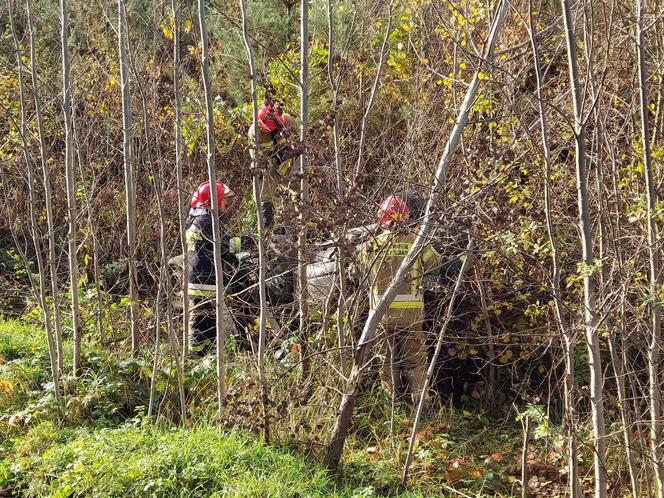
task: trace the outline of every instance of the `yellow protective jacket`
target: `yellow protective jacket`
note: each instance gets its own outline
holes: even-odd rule
[[[411,248],[416,237],[414,233],[385,230],[372,239],[367,241],[360,245],[358,262],[360,267],[368,278],[369,290],[369,303],[372,310],[376,307],[398,270],[406,255]],[[440,254],[430,245],[426,245],[414,263],[405,281],[397,290],[397,294],[384,316],[381,323],[385,326],[403,328],[420,328],[424,318],[424,305],[422,287],[422,281],[425,274],[433,271],[439,266]]]
[[[277,138],[272,134],[264,132],[259,129],[258,144],[264,154],[270,158],[273,167],[277,174],[283,177],[290,171],[293,161],[293,157],[283,157],[290,155],[284,153],[291,149],[288,143],[288,137],[281,137]],[[290,137],[297,138],[298,128],[297,121],[289,115],[284,113],[285,125],[290,131]],[[249,143],[253,146],[254,140],[254,125],[249,128],[248,135]],[[255,150],[250,148],[251,158],[255,158]]]

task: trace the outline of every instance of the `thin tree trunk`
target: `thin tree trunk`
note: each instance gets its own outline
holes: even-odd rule
[[[308,35],[308,6],[309,0],[301,0],[300,7],[300,44],[301,59],[300,68],[300,140],[304,148],[299,159],[300,189],[299,223],[300,229],[298,236],[298,298],[299,320],[301,339],[301,346],[300,350],[302,367],[302,380],[307,378],[309,370],[308,343],[308,292],[307,269],[307,226],[309,198],[309,188],[306,167],[306,149],[308,118],[308,91],[309,69],[308,54],[309,50]]]
[[[159,368],[160,340],[161,308],[161,304],[162,282],[159,282],[157,292],[155,308],[155,343],[153,360],[152,365],[152,371],[150,377],[149,391],[148,410],[147,415],[148,419],[152,419],[154,408],[154,401],[156,389],[156,379]]]
[[[339,202],[343,202],[345,187],[341,160],[338,115],[338,81],[333,77],[334,37],[333,0],[327,0],[328,40],[328,57],[327,66],[328,76],[333,96],[333,127],[332,131],[337,189]],[[346,223],[343,222],[337,256],[337,272],[339,279],[339,293],[337,307],[337,332],[341,373],[345,374],[347,370],[346,351],[346,345],[344,321],[346,313],[346,256],[344,248]]]
[[[372,109],[374,100],[377,92],[385,60],[387,56],[387,47],[392,28],[392,12],[393,0],[389,0],[387,6],[387,13],[388,17],[386,31],[382,42],[379,61],[368,103],[364,112],[360,127],[360,137],[358,149],[358,156],[355,169],[355,173],[352,182],[351,187],[356,186],[359,176],[363,159],[364,145],[366,133],[366,122]],[[362,87],[360,82],[360,94],[363,95]]]
[[[81,331],[78,295],[79,268],[77,256],[77,244],[76,240],[77,230],[77,216],[75,175],[74,170],[74,152],[71,93],[69,53],[68,45],[69,27],[69,18],[67,6],[67,0],[60,0],[62,65],[63,91],[63,107],[65,130],[65,174],[66,182],[69,230],[68,237],[70,284],[73,342],[73,376],[79,376],[81,367]]]
[[[15,49],[17,64],[17,73],[19,88],[19,96],[21,120],[21,137],[23,149],[23,154],[28,173],[28,189],[30,208],[29,212],[31,225],[30,230],[33,241],[39,276],[39,291],[37,295],[43,314],[50,364],[56,402],[59,408],[63,406],[60,390],[60,385],[57,350],[53,334],[53,326],[50,313],[47,304],[47,277],[42,254],[42,246],[38,230],[38,224],[36,212],[38,208],[35,196],[36,181],[33,164],[28,151],[27,135],[28,131],[28,123],[25,93],[22,74],[23,70],[22,56],[13,18],[13,0],[8,0],[10,27]]]
[[[444,321],[439,332],[435,350],[428,367],[426,377],[420,395],[414,421],[402,474],[402,485],[406,486],[410,462],[420,420],[430,382],[437,365],[439,356],[442,348],[449,323],[453,315],[454,305],[466,272],[470,266],[473,258],[471,253],[474,242],[474,234],[470,239],[466,248],[464,261],[448,304]],[[397,390],[393,387],[393,392]]]
[[[552,166],[551,153],[548,140],[549,130],[542,88],[542,75],[535,19],[532,7],[532,0],[529,0],[529,30],[534,59],[535,73],[537,84],[536,95],[538,100],[539,108],[543,155],[545,167],[544,176],[544,203],[548,237],[551,248],[552,271],[551,288],[554,301],[555,316],[558,327],[562,334],[564,342],[563,348],[565,361],[564,388],[564,400],[566,415],[568,462],[567,468],[570,498],[581,497],[577,460],[576,421],[576,411],[574,397],[574,373],[575,369],[574,346],[575,340],[573,330],[566,326],[562,311],[562,296],[560,286],[560,269],[558,251],[555,234],[551,204],[551,188]]]
[[[218,418],[221,422],[226,393],[225,378],[225,345],[227,333],[233,330],[234,325],[225,303],[224,293],[223,272],[221,264],[221,237],[219,219],[219,201],[215,187],[217,179],[216,175],[214,133],[214,123],[211,87],[209,72],[209,51],[205,15],[205,0],[198,0],[199,24],[202,50],[201,57],[202,74],[206,105],[207,145],[207,165],[210,184],[214,249],[214,259],[216,279],[216,304],[217,380]]]
[[[633,451],[633,443],[631,433],[631,421],[627,409],[628,400],[627,399],[625,385],[625,375],[622,359],[624,352],[621,347],[619,351],[615,332],[609,336],[609,347],[612,366],[616,382],[620,414],[623,425],[623,436],[625,445],[626,457],[630,474],[630,481],[633,498],[639,498],[638,483],[638,472]]]
[[[151,129],[146,95],[143,83],[134,64],[134,59],[130,58],[131,65],[133,70],[141,98],[145,140],[146,144],[147,161],[153,180],[153,186],[159,214],[160,250],[160,290],[163,285],[166,297],[167,334],[171,356],[176,368],[176,377],[180,406],[182,424],[186,425],[187,416],[186,409],[186,402],[184,388],[183,370],[175,336],[172,301],[171,296],[172,291],[170,279],[168,275],[168,263],[166,242],[167,234],[164,221],[165,217],[162,189],[163,175],[155,168],[152,152],[152,145],[155,141],[148,131]],[[158,320],[156,330],[156,343],[155,358],[158,354],[158,340],[161,324]],[[158,318],[160,313],[156,313]],[[156,305],[159,306],[159,300]]]
[[[494,336],[488,310],[488,304],[489,300],[487,294],[486,287],[484,283],[483,276],[480,271],[476,268],[477,280],[480,293],[480,301],[486,329],[488,352],[488,363],[487,368],[488,372],[486,378],[486,396],[483,402],[484,409],[492,416],[496,416],[496,401],[495,397],[496,379],[496,369],[494,360],[495,356]]]
[[[261,207],[261,182],[256,158],[261,156],[257,154],[252,157],[253,188],[256,201],[256,211],[258,230],[259,269],[259,300],[260,304],[258,358],[258,368],[259,386],[263,411],[263,431],[265,440],[269,442],[270,438],[268,389],[265,371],[265,346],[267,305],[265,281],[266,277],[265,272],[267,265],[265,256],[264,225]],[[251,91],[253,120],[252,120],[254,143],[250,145],[257,151],[261,150],[258,142],[259,132],[258,128],[257,77],[253,49],[249,35],[247,23],[246,4],[245,0],[240,0],[240,6],[241,10],[243,39],[251,75]]]
[[[354,354],[352,370],[344,392],[330,436],[325,457],[325,464],[332,469],[337,468],[341,458],[345,439],[351,424],[354,405],[358,396],[366,365],[366,361],[378,324],[396,294],[397,287],[403,282],[420,252],[427,242],[427,238],[433,227],[434,219],[433,213],[435,204],[443,189],[448,165],[460,139],[479,86],[479,73],[487,61],[493,57],[494,47],[506,12],[507,2],[501,1],[485,46],[483,58],[478,61],[478,66],[468,88],[466,96],[460,108],[458,116],[438,165],[432,185],[423,220],[414,243],[375,309],[370,311]]]
[[[180,243],[183,256],[183,275],[186,275],[189,256],[186,241],[186,220],[187,212],[185,208],[185,200],[182,195],[184,190],[182,175],[182,147],[183,143],[182,132],[180,83],[180,67],[179,12],[176,0],[171,0],[173,20],[173,52],[174,56],[173,69],[173,80],[175,123],[176,183],[178,206]],[[182,331],[182,351],[183,363],[189,351],[189,299],[187,278],[182,277],[181,286],[183,308]]]
[[[639,486],[637,456],[646,454],[645,449],[642,444],[642,438],[633,438],[633,420],[628,409],[630,399],[627,394],[625,379],[629,380],[630,376],[627,359],[627,353],[624,343],[624,339],[627,335],[626,311],[625,307],[627,295],[623,290],[621,299],[620,320],[621,325],[618,339],[615,333],[609,336],[609,346],[614,374],[616,378],[617,393],[620,406],[619,410],[623,424],[623,435],[626,447],[626,455],[630,472],[630,478],[633,496],[635,498],[640,497]],[[622,220],[623,207],[619,187],[619,179],[618,164],[611,138],[603,135],[611,158],[612,189],[615,200],[615,217],[612,237],[614,244],[615,259],[618,265],[618,272],[623,283],[626,278],[623,256],[626,252],[622,245],[622,238],[616,235],[623,233]],[[630,385],[632,392],[631,400],[636,405],[637,397],[634,392],[634,385],[632,381]]]
[[[54,218],[52,203],[52,192],[50,178],[50,169],[47,159],[47,152],[41,102],[37,73],[37,62],[34,38],[34,24],[32,14],[32,0],[26,0],[26,6],[30,43],[30,55],[31,75],[40,147],[40,157],[43,176],[48,234],[48,254],[47,259],[50,270],[54,323],[55,340],[57,352],[57,366],[60,374],[63,370],[62,320],[61,315],[59,290],[56,263],[56,248]]]
[[[527,465],[528,450],[530,435],[530,417],[526,414],[522,422],[523,428],[523,440],[521,460],[521,498],[527,498],[529,493],[528,492]]]
[[[655,217],[657,199],[651,154],[648,117],[648,103],[646,82],[647,78],[645,40],[643,22],[646,0],[636,0],[636,43],[638,63],[641,128],[644,170],[647,193],[647,222],[650,269],[650,276],[651,336],[647,354],[648,361],[650,417],[650,455],[654,470],[658,498],[664,498],[664,468],[659,448],[661,440],[661,400],[659,375],[660,369],[660,360],[661,312],[658,298],[659,282],[659,271],[658,229]]]
[[[570,81],[574,111],[574,128],[576,148],[576,171],[579,217],[584,268],[583,272],[585,329],[588,349],[590,372],[590,389],[593,429],[595,497],[606,498],[607,479],[605,467],[605,434],[603,400],[603,377],[601,363],[596,304],[596,280],[594,274],[594,262],[593,245],[587,187],[585,125],[583,117],[582,100],[578,71],[576,35],[573,24],[569,0],[561,0],[568,54]]]
[[[133,160],[131,109],[131,96],[128,79],[127,54],[126,56],[127,25],[125,5],[125,0],[118,0],[118,39],[120,74],[120,81],[122,100],[123,137],[123,147],[126,203],[126,211],[128,254],[129,294],[130,304],[131,334],[131,344],[132,354],[137,353],[139,338],[139,316],[137,286],[137,279],[135,259],[136,255],[135,227],[136,223],[135,202],[135,194]]]
[[[96,318],[98,336],[100,341],[104,343],[104,335],[103,328],[104,324],[103,319],[104,302],[101,281],[101,272],[99,266],[99,243],[97,237],[97,227],[94,222],[92,208],[91,195],[86,184],[84,171],[81,157],[80,144],[78,137],[76,116],[72,113],[72,126],[78,166],[81,180],[86,207],[86,214],[88,221],[88,227],[92,241],[93,273],[95,288],[97,305]]]

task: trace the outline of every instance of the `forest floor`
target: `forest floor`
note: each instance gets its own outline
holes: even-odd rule
[[[407,490],[400,486],[400,476],[412,423],[412,408],[404,406],[392,409],[389,398],[378,390],[367,392],[356,413],[354,430],[347,443],[341,474],[335,478],[317,464],[330,420],[304,420],[304,412],[290,411],[290,422],[311,432],[308,436],[288,437],[289,426],[275,422],[271,446],[264,443],[252,427],[234,422],[241,413],[236,412],[222,428],[211,423],[213,410],[203,405],[208,396],[200,386],[203,378],[208,385],[214,386],[214,367],[203,361],[191,371],[188,387],[191,413],[186,428],[179,427],[168,397],[160,397],[157,422],[145,415],[151,369],[150,354],[122,360],[117,348],[104,348],[94,341],[86,342],[83,355],[84,373],[80,378],[64,377],[66,416],[58,413],[48,375],[48,356],[42,329],[27,323],[0,319],[0,496],[347,496],[468,496],[483,497],[520,495],[523,431],[514,414],[499,420],[489,418],[476,409],[445,405],[431,408],[419,430]],[[564,496],[564,438],[560,428],[552,425],[539,407],[531,407],[532,441],[525,454],[530,496]],[[157,377],[156,390],[169,391],[168,377],[173,371],[167,364],[162,378]],[[71,346],[65,340],[65,366]],[[237,375],[241,369],[230,367],[229,376]]]

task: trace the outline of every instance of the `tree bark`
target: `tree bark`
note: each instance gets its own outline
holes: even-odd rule
[[[664,498],[664,468],[660,451],[661,431],[660,356],[659,350],[661,339],[661,312],[658,294],[660,281],[659,276],[660,270],[659,266],[658,229],[655,218],[657,198],[651,154],[650,133],[648,118],[646,51],[643,19],[645,10],[646,0],[636,0],[636,43],[638,66],[642,149],[644,170],[647,194],[647,225],[650,271],[649,275],[650,293],[649,299],[651,312],[651,335],[647,353],[648,363],[649,385],[650,423],[650,458],[652,462],[656,484],[656,490],[658,498]]]
[[[396,294],[397,287],[403,282],[420,252],[427,242],[427,237],[433,228],[434,206],[444,187],[447,167],[458,144],[479,86],[479,74],[485,63],[492,58],[497,37],[503,22],[507,7],[507,2],[503,0],[498,7],[485,47],[483,56],[478,62],[478,66],[468,88],[465,98],[460,108],[458,116],[438,165],[432,185],[423,220],[414,243],[375,309],[370,311],[354,354],[351,372],[338,410],[336,419],[329,439],[325,457],[325,465],[336,470],[340,461],[346,436],[351,424],[354,406],[363,377],[367,357],[379,322]]]
[[[69,232],[68,239],[71,305],[73,340],[73,374],[76,378],[80,374],[81,364],[81,330],[78,294],[79,268],[77,256],[77,211],[74,163],[73,123],[72,112],[69,53],[68,43],[69,29],[69,16],[66,0],[60,0],[62,65],[63,91],[63,107],[65,130],[65,171],[67,195],[68,217]]]
[[[240,4],[242,19],[242,27],[243,39],[251,75],[251,92],[253,120],[252,120],[254,143],[249,145],[257,152],[252,157],[251,167],[253,178],[253,189],[256,202],[256,211],[258,231],[259,269],[259,300],[260,304],[259,327],[258,360],[258,370],[259,386],[263,411],[263,432],[265,440],[269,443],[270,437],[268,389],[265,370],[265,356],[267,305],[266,288],[265,284],[266,276],[265,271],[267,267],[265,255],[265,245],[264,240],[265,230],[261,207],[261,183],[257,158],[262,158],[258,141],[259,133],[258,126],[257,79],[254,55],[247,24],[246,1],[241,0]]]
[[[19,87],[19,95],[21,122],[21,137],[23,149],[23,154],[28,174],[28,191],[30,208],[29,212],[31,225],[30,230],[33,241],[39,276],[39,289],[37,296],[43,315],[52,377],[56,402],[59,407],[63,407],[60,386],[57,349],[53,334],[53,326],[50,313],[47,304],[47,277],[42,252],[41,242],[38,229],[38,222],[36,213],[38,208],[35,195],[36,181],[33,164],[28,151],[27,135],[28,131],[28,123],[25,93],[22,74],[23,70],[22,56],[13,18],[13,0],[8,0],[8,12],[11,32],[14,43],[17,65],[17,75]]]
[[[201,58],[201,67],[206,106],[207,158],[208,177],[210,184],[214,249],[214,259],[216,278],[216,324],[217,334],[216,338],[217,346],[217,380],[218,418],[221,422],[226,395],[225,374],[225,345],[227,333],[233,330],[234,325],[225,303],[224,293],[223,272],[221,264],[221,237],[219,221],[219,201],[215,187],[217,179],[216,174],[214,132],[213,104],[209,71],[209,52],[204,0],[198,0],[198,10],[201,45],[202,49]]]
[[[537,85],[536,94],[539,106],[541,135],[542,135],[542,150],[544,162],[544,205],[548,237],[551,248],[551,258],[552,268],[551,289],[553,297],[556,322],[562,334],[564,343],[563,349],[565,362],[564,387],[564,397],[567,438],[568,463],[567,467],[570,498],[581,497],[577,460],[576,421],[576,411],[574,397],[574,376],[575,366],[574,347],[575,341],[574,332],[566,325],[562,311],[562,296],[560,286],[560,269],[558,251],[555,235],[551,202],[551,188],[552,166],[551,153],[549,145],[549,130],[544,97],[542,90],[542,73],[535,19],[532,7],[532,0],[529,0],[529,31],[534,60],[534,66]]]
[[[590,389],[593,430],[595,493],[596,498],[606,498],[607,479],[605,467],[605,434],[603,400],[603,377],[601,363],[596,304],[596,280],[594,274],[594,258],[587,184],[585,126],[581,89],[578,71],[576,35],[573,24],[569,0],[561,0],[567,47],[571,89],[574,112],[574,128],[576,151],[576,172],[579,218],[583,256],[584,308],[584,318],[590,370]]]
[[[144,85],[132,58],[129,57],[141,99],[147,161],[153,181],[153,188],[158,209],[160,242],[159,243],[160,252],[159,291],[156,303],[155,358],[156,363],[159,353],[159,338],[161,330],[160,309],[160,294],[163,287],[166,297],[167,337],[172,360],[176,367],[176,379],[180,404],[181,423],[185,425],[187,420],[185,392],[184,388],[183,367],[176,342],[171,295],[172,291],[170,279],[168,273],[168,262],[166,242],[167,234],[165,223],[165,213],[163,199],[163,175],[155,166],[152,151],[152,144],[156,142],[150,135],[151,128],[146,95]]]
[[[47,258],[50,271],[54,321],[55,340],[57,353],[57,366],[60,374],[63,370],[62,320],[61,316],[58,278],[56,264],[56,248],[54,218],[52,203],[52,191],[50,177],[50,169],[47,159],[47,152],[41,102],[37,73],[37,60],[34,39],[34,25],[32,13],[32,0],[26,0],[26,7],[30,44],[30,55],[31,75],[40,147],[40,157],[43,176],[48,234],[48,252]]]
[[[308,121],[309,63],[308,24],[309,20],[308,9],[308,0],[300,0],[300,51],[301,55],[300,68],[300,141],[304,149],[299,158],[300,189],[299,222],[300,228],[298,236],[298,301],[301,342],[300,352],[302,367],[302,379],[305,380],[308,375],[309,369],[308,345],[309,340],[308,327],[308,292],[307,269],[307,224],[309,205],[309,189],[306,164],[306,142]]]
[[[131,94],[129,86],[126,49],[127,39],[127,25],[125,5],[125,0],[118,0],[118,42],[120,73],[120,83],[122,99],[123,139],[123,149],[126,205],[127,238],[128,246],[128,268],[131,332],[131,344],[132,354],[137,353],[139,340],[139,327],[138,323],[139,317],[136,266],[135,260],[136,254],[136,246],[135,227],[136,223],[135,202],[135,188],[134,181],[131,110]]]
[[[175,124],[176,182],[178,205],[178,211],[180,243],[183,256],[183,277],[181,281],[181,287],[183,308],[182,329],[182,365],[189,351],[189,303],[188,284],[186,276],[189,258],[186,241],[186,220],[187,212],[185,206],[186,199],[182,196],[184,189],[182,175],[182,148],[183,144],[182,129],[180,84],[180,45],[179,22],[179,11],[177,5],[177,0],[171,0],[171,4],[173,19],[173,81]]]
[[[329,83],[332,89],[333,111],[333,125],[332,133],[338,201],[342,202],[346,190],[341,159],[338,114],[338,95],[339,85],[333,74],[334,38],[333,0],[326,0],[328,27],[328,54],[327,67]],[[346,340],[344,322],[346,314],[346,255],[344,250],[346,227],[344,222],[339,240],[342,244],[337,248],[337,270],[339,281],[339,294],[337,304],[337,341],[339,350],[340,366],[341,372],[345,375],[347,368]]]

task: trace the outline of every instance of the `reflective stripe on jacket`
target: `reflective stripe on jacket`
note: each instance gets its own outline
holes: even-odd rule
[[[416,237],[413,233],[384,230],[373,239],[362,244],[359,249],[359,262],[361,266],[368,274],[370,290],[369,294],[370,308],[375,309],[411,248]],[[405,327],[413,326],[423,321],[424,305],[422,290],[422,281],[424,274],[430,272],[440,260],[440,255],[431,245],[427,245],[416,259],[405,281],[397,289],[397,294],[388,309],[383,320],[387,324]]]

